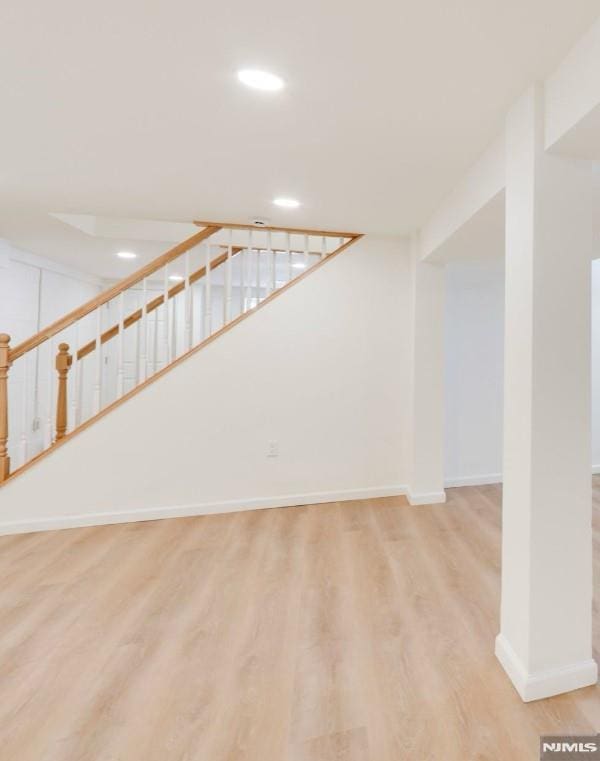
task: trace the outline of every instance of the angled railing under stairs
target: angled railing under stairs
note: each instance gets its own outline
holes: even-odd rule
[[[11,349],[9,335],[0,334],[0,485],[154,379],[173,365],[291,286],[311,270],[347,248],[361,236],[354,233],[335,232],[230,224],[195,222],[201,230],[150,263],[22,343]]]

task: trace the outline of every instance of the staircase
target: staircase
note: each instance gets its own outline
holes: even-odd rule
[[[0,334],[0,487],[53,450],[226,331],[353,244],[361,234],[206,222],[196,222],[199,231],[106,291],[12,349],[9,335]]]

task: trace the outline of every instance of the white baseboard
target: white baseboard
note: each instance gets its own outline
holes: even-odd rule
[[[136,510],[123,510],[111,512],[94,512],[69,515],[27,519],[16,521],[0,522],[0,535],[6,535],[91,526],[182,517],[187,517],[281,507],[291,507],[304,505],[406,495],[406,486],[394,485],[340,491],[284,495],[265,498],[257,498],[188,505],[160,507]]]
[[[445,487],[450,488],[468,486],[474,486],[494,484],[501,484],[503,480],[502,473],[493,473],[489,474],[484,474],[480,475],[454,478],[449,478],[445,480]],[[592,466],[592,475],[600,475],[600,464]]]
[[[502,473],[492,473],[473,476],[445,479],[445,486],[448,488],[468,486],[476,486],[502,483]]]
[[[412,492],[409,487],[406,491],[406,496],[411,506],[427,505],[432,504],[442,504],[446,502],[446,496],[445,491],[425,493],[420,493]]]
[[[598,677],[598,668],[596,662],[592,659],[586,660],[563,667],[532,674],[527,672],[522,663],[503,634],[499,634],[496,639],[495,654],[524,702],[528,702],[546,698],[584,687],[596,685]]]

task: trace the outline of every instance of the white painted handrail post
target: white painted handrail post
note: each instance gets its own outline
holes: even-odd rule
[[[305,269],[308,269],[309,265],[309,236],[305,234],[304,237],[304,263]]]
[[[325,258],[327,254],[327,241],[326,236],[322,236],[321,243],[321,259]]]
[[[232,317],[232,250],[233,230],[229,229],[226,270],[225,277],[224,315],[224,325],[231,321]]]
[[[118,304],[119,316],[118,349],[117,372],[117,398],[121,398],[124,391],[124,294],[122,291],[119,295]]]
[[[211,269],[210,265],[211,247],[210,243],[205,243],[205,301],[203,337],[208,338],[212,332],[211,319]]]
[[[96,309],[96,343],[95,347],[96,355],[95,360],[96,358],[95,370],[96,374],[93,393],[93,414],[98,414],[101,406],[102,382],[102,355],[101,330],[102,326],[101,313],[102,306]]]

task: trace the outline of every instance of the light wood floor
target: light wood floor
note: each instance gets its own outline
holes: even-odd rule
[[[386,499],[42,533],[0,539],[0,760],[7,761],[527,761],[537,759],[539,734],[600,730],[600,688],[596,687],[534,704],[523,705],[493,656],[499,605],[499,487],[451,489],[446,506],[409,508],[403,499]],[[600,593],[600,534],[595,533],[596,589]],[[600,477],[595,480],[595,522],[600,528]],[[596,656],[600,655],[600,628],[596,609]]]

